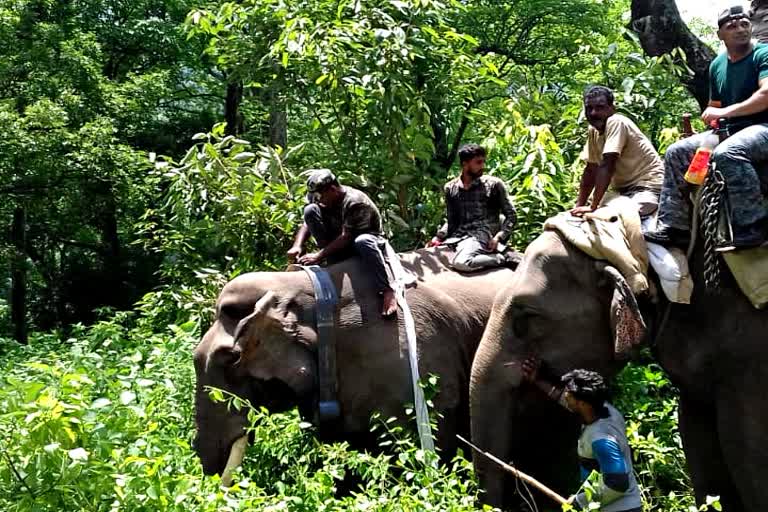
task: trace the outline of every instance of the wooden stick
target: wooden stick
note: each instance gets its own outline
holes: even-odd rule
[[[468,445],[475,451],[498,465],[511,474],[536,488],[550,498],[560,504],[568,503],[568,500],[561,496],[532,477],[524,473],[505,463],[493,455],[480,449],[460,435],[456,435],[457,438]]]

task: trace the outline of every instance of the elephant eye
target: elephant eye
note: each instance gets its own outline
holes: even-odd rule
[[[525,338],[528,333],[528,326],[529,315],[522,313],[514,316],[512,324],[513,334],[518,338]]]
[[[543,322],[543,316],[538,308],[533,307],[528,303],[523,304],[514,304],[512,311],[512,330],[515,337],[520,338],[527,338],[536,337],[541,335],[541,329]]]

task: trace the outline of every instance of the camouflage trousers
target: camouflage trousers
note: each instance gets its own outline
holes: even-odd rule
[[[761,190],[761,184],[768,181],[768,124],[761,124],[747,127],[731,136],[716,147],[711,157],[716,167],[723,174],[731,210],[731,218],[735,239],[748,239],[763,236],[768,218],[768,206]],[[665,155],[665,173],[660,199],[657,229],[665,226],[689,231],[691,223],[691,206],[689,195],[694,186],[684,180],[684,175],[696,150],[702,144],[706,134],[698,134],[671,145]]]

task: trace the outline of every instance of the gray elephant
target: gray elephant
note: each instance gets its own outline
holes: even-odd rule
[[[315,302],[312,284],[304,272],[252,272],[238,277],[226,285],[217,300],[215,321],[195,350],[197,435],[194,444],[207,474],[220,473],[240,460],[227,462],[233,442],[243,437],[247,423],[245,415],[212,402],[204,388],[210,386],[223,389],[276,413],[298,406],[303,417],[311,420],[317,397],[317,372]],[[403,267],[419,276],[415,286],[407,290],[407,299],[412,310],[418,339],[420,375],[438,374],[440,381],[434,404],[440,415],[437,442],[446,455],[455,452],[457,432],[469,433],[468,387],[471,363],[486,324],[495,294],[515,274],[511,268],[499,268],[467,276],[449,270],[450,251],[429,249],[401,255]],[[378,410],[386,417],[402,417],[405,404],[413,401],[402,314],[398,321],[383,319],[373,282],[357,259],[349,259],[327,267],[339,295],[336,317],[338,396],[342,414],[329,436],[356,442],[370,439],[370,415]]]
[[[623,277],[613,268],[590,258],[564,241],[556,232],[545,232],[527,248],[522,262],[509,286],[498,297],[472,367],[470,390],[472,433],[475,444],[504,460],[508,460],[564,493],[574,490],[575,475],[564,473],[563,468],[576,468],[576,441],[579,431],[574,417],[528,384],[521,385],[520,367],[508,362],[519,362],[529,355],[538,356],[551,371],[553,380],[573,368],[590,368],[609,377],[615,375],[633,346],[654,341],[654,354],[680,392],[679,427],[698,502],[708,495],[719,495],[725,511],[760,511],[768,501],[768,486],[764,485],[768,463],[768,387],[768,313],[755,310],[737,288],[730,275],[724,275],[720,294],[706,293],[702,277],[703,251],[699,247],[690,263],[696,286],[691,305],[672,305],[659,336],[654,332],[664,316],[666,304],[641,313]],[[509,508],[515,485],[485,459],[475,458],[475,467],[488,504]]]

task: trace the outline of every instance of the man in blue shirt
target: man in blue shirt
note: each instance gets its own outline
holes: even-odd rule
[[[539,361],[533,357],[522,363],[523,379],[533,384],[570,411],[578,415],[583,425],[577,447],[582,477],[585,481],[593,469],[600,473],[600,485],[591,497],[592,501],[600,502],[602,512],[640,512],[642,508],[639,488],[633,472],[630,450],[626,436],[626,427],[622,416],[607,400],[607,388],[603,379],[598,373],[582,369],[573,370],[561,377],[562,390],[538,378]],[[585,509],[590,501],[582,490],[568,500],[578,509]]]

